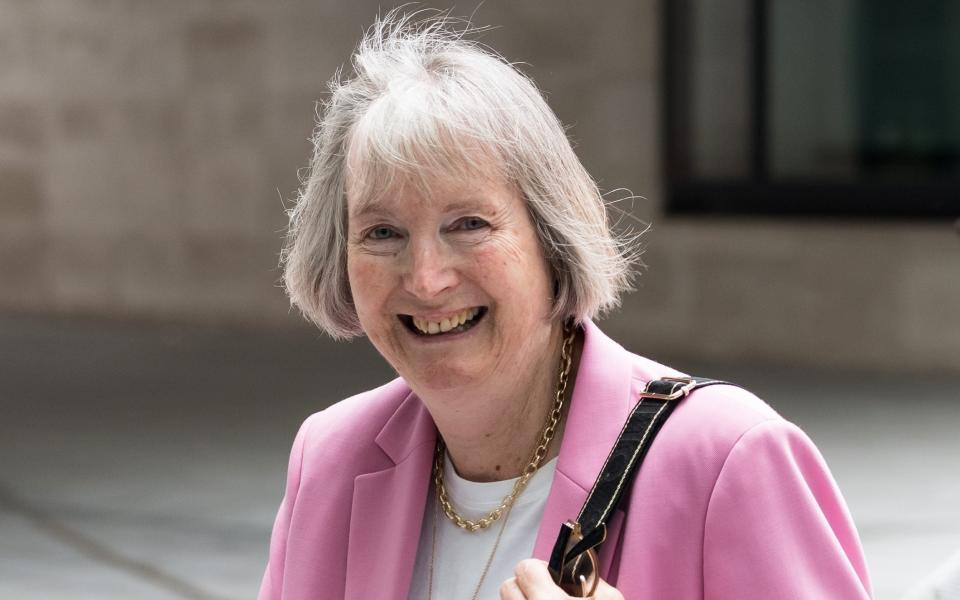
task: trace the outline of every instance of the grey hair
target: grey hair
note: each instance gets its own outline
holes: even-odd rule
[[[421,13],[405,14],[396,9],[379,18],[366,33],[352,57],[353,75],[343,80],[339,71],[329,83],[330,97],[323,103],[313,139],[314,150],[308,174],[292,211],[282,260],[284,285],[291,300],[318,327],[337,340],[363,334],[353,302],[347,271],[347,191],[363,199],[405,185],[415,185],[425,191],[436,177],[500,176],[513,183],[524,197],[555,282],[553,318],[584,321],[618,305],[620,294],[629,289],[638,255],[634,235],[614,233],[607,219],[607,207],[596,185],[573,151],[564,129],[533,82],[494,51],[464,36],[474,30],[443,13],[423,17]]]

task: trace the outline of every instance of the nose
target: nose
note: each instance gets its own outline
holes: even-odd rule
[[[458,277],[453,258],[442,244],[437,241],[427,240],[412,242],[409,248],[408,268],[404,278],[404,286],[407,292],[420,299],[432,299],[455,287],[458,281]]]

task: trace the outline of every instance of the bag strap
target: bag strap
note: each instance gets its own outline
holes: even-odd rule
[[[724,381],[695,377],[665,377],[648,383],[625,424],[616,442],[610,452],[576,520],[563,525],[551,555],[549,566],[552,573],[561,573],[563,566],[589,550],[598,548],[606,537],[607,523],[622,498],[624,491],[628,489],[633,476],[642,463],[652,442],[664,423],[682,399],[695,390],[712,385],[734,385]],[[581,539],[570,539],[572,534]]]

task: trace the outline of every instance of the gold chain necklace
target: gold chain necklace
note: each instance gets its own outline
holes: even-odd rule
[[[455,525],[472,533],[488,527],[496,520],[504,518],[471,599],[476,600],[498,549],[515,500],[520,495],[546,455],[560,420],[572,361],[571,351],[576,330],[571,324],[562,343],[558,385],[553,408],[541,433],[540,442],[534,452],[531,460],[524,470],[511,491],[495,509],[477,521],[471,521],[460,516],[449,501],[443,482],[443,476],[445,449],[442,439],[438,437],[433,472],[438,501],[435,506],[433,523],[427,594],[428,600],[432,600],[432,591],[440,507]]]
[[[488,527],[503,516],[504,512],[509,509],[536,472],[547,453],[561,418],[565,393],[567,387],[572,360],[571,351],[576,329],[573,325],[568,325],[561,349],[561,357],[559,369],[559,378],[553,407],[541,432],[539,445],[534,450],[532,458],[522,472],[511,491],[496,508],[483,517],[475,521],[464,518],[455,509],[450,502],[444,485],[443,468],[445,453],[445,446],[442,439],[438,435],[433,470],[433,476],[439,504],[446,516],[457,526],[472,533]]]

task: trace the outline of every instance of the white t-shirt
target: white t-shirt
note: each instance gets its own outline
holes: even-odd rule
[[[432,599],[437,600],[468,600],[472,597],[500,530],[503,517],[486,529],[470,533],[460,528],[450,521],[438,506],[435,487],[431,484],[424,514],[413,577],[409,594],[409,600],[425,600],[427,596],[434,523],[438,525],[433,571]],[[521,495],[516,499],[504,528],[500,543],[480,591],[479,599],[498,599],[501,584],[513,575],[516,564],[521,560],[531,558],[558,459],[554,458],[536,472]],[[476,519],[493,510],[512,489],[516,479],[485,483],[472,482],[459,477],[448,458],[444,466],[444,481],[450,501],[465,518]]]

